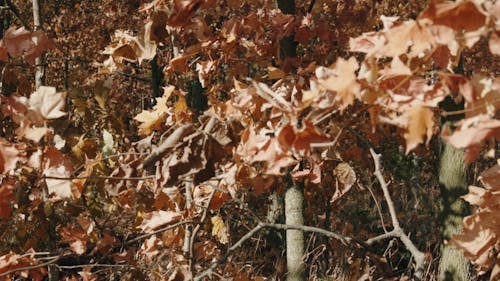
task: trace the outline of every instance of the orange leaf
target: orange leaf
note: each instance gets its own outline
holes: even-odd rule
[[[419,145],[424,140],[424,136],[427,136],[427,144],[428,144],[433,134],[433,125],[434,127],[433,113],[430,109],[423,107],[419,106],[415,106],[410,108],[404,113],[403,117],[406,121],[406,131],[404,137],[406,140],[406,153],[408,153]]]

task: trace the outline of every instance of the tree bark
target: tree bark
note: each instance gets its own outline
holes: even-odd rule
[[[287,262],[287,281],[301,281],[305,280],[304,273],[304,265],[302,261],[305,252],[304,245],[304,235],[302,230],[290,229],[286,229],[286,242],[287,248],[286,252]],[[304,225],[303,210],[303,197],[302,190],[296,185],[294,185],[288,189],[285,195],[285,219],[287,225]]]
[[[37,89],[41,86],[42,86],[44,74],[43,58],[42,60],[43,55],[41,55],[41,56],[35,59],[36,70],[35,75],[35,88]],[[34,0],[32,1],[33,5],[33,11],[34,27],[34,31],[42,29],[41,28],[40,9],[38,0]]]
[[[441,195],[443,202],[440,218],[442,227],[442,234],[444,241],[441,251],[441,258],[439,268],[439,281],[464,281],[469,280],[469,263],[465,258],[462,251],[445,243],[450,240],[454,234],[459,234],[462,230],[462,223],[463,217],[467,215],[469,211],[466,202],[459,197],[467,193],[467,177],[466,172],[467,168],[464,162],[464,150],[456,148],[442,140],[441,141],[442,147],[440,156],[439,171],[439,180],[441,191]],[[439,106],[445,111],[455,111],[464,109],[464,101],[457,102],[449,96]],[[451,130],[454,122],[464,118],[464,114],[459,114],[442,118],[442,130]],[[464,74],[462,57],[454,73]]]
[[[442,232],[443,238],[446,242],[451,239],[453,235],[462,232],[462,222],[463,218],[468,212],[467,204],[459,196],[466,194],[466,167],[463,160],[464,156],[464,149],[458,149],[449,144],[443,142],[443,147],[440,158],[439,173],[439,179],[443,201],[443,206],[441,216]],[[441,251],[440,270],[439,280],[454,281],[464,281],[469,280],[469,265],[461,250],[449,245],[443,244]]]

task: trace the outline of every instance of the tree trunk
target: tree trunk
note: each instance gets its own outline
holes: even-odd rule
[[[464,156],[464,149],[458,149],[449,144],[443,143],[444,147],[440,157],[439,176],[443,201],[443,207],[441,215],[442,233],[444,241],[450,240],[453,235],[462,232],[462,221],[468,210],[466,202],[459,197],[466,193],[466,167],[463,160]],[[462,251],[452,246],[444,244],[442,247],[440,266],[440,275],[439,280],[454,281],[469,280],[469,264],[463,255]]]
[[[35,77],[35,88],[37,89],[41,86],[42,86],[44,74],[44,70],[43,61],[42,59],[43,55],[41,55],[41,56],[35,59],[36,68]],[[41,28],[41,24],[40,13],[39,4],[38,0],[34,0],[32,1],[33,5],[34,31],[42,29]]]
[[[464,150],[456,148],[442,140],[441,141],[442,146],[439,167],[439,180],[443,205],[440,217],[442,228],[442,234],[444,241],[441,251],[441,258],[439,268],[439,280],[443,281],[464,281],[469,280],[469,263],[465,258],[462,251],[445,243],[452,238],[452,235],[462,232],[462,218],[468,214],[468,205],[459,197],[467,193],[467,185],[466,166],[464,162]],[[449,95],[439,106],[445,111],[455,111],[464,109],[464,104],[463,100],[457,103]],[[458,114],[442,118],[442,130],[451,130],[454,122],[464,118],[464,114]],[[461,58],[458,66],[455,70],[456,73],[463,74],[463,59]]]
[[[287,248],[286,252],[287,262],[287,281],[301,281],[305,280],[304,273],[304,265],[302,261],[305,252],[304,245],[304,235],[302,230],[288,229],[286,231],[286,242]],[[288,189],[285,195],[285,217],[287,225],[304,225],[303,210],[303,197],[302,190],[296,185],[294,185]]]

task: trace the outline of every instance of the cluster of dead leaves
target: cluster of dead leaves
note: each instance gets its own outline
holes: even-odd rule
[[[480,179],[484,187],[473,186],[469,186],[469,193],[463,197],[464,200],[477,207],[473,215],[464,218],[463,223],[463,233],[453,236],[451,243],[457,247],[464,251],[465,256],[471,260],[477,267],[480,274],[484,274],[491,270],[490,280],[497,280],[500,276],[500,267],[499,246],[500,232],[499,228],[500,198],[500,163],[490,168],[481,174]]]

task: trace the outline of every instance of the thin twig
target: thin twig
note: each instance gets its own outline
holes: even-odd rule
[[[370,186],[368,184],[367,188],[369,191],[375,203],[379,216],[381,220],[382,227],[385,233],[387,233],[388,232],[385,226],[385,224],[383,216],[380,205],[372,190]]]
[[[182,225],[187,224],[193,223],[193,221],[191,220],[185,220],[187,221],[182,221],[165,227],[161,228],[150,233],[144,234],[133,239],[129,240],[125,242],[125,245],[129,245],[141,240],[148,238],[152,236],[170,229],[172,229]]]
[[[53,264],[58,260],[62,257],[61,256],[57,256],[47,262],[35,265],[23,267],[16,268],[5,272],[0,274],[0,277],[6,276],[13,273],[20,271],[31,270],[40,268]]]
[[[184,133],[192,126],[188,124],[177,128],[174,132],[165,139],[162,144],[152,151],[150,155],[143,161],[142,166],[146,169],[154,164],[165,154],[167,150],[175,146],[184,135]]]
[[[292,229],[301,230],[305,232],[310,232],[319,233],[328,237],[333,238],[339,241],[346,246],[351,246],[355,245],[358,246],[362,246],[361,243],[357,242],[355,239],[333,232],[320,228],[310,226],[300,225],[279,224],[273,223],[264,223],[265,227],[269,228],[284,229],[282,230]]]
[[[212,264],[210,267],[194,278],[195,281],[200,280],[205,277],[209,277],[213,274],[215,269],[220,265],[239,247],[245,242],[251,238],[252,236],[263,228],[288,229],[296,229],[301,230],[305,232],[312,232],[319,233],[332,238],[339,240],[343,244],[347,246],[355,246],[359,247],[365,246],[363,242],[355,241],[355,238],[348,237],[323,229],[315,227],[310,226],[267,223],[259,222],[257,225],[228,249],[224,256]]]
[[[132,181],[141,180],[154,179],[157,177],[153,175],[149,175],[151,176],[137,177],[123,177],[103,176],[78,176],[66,177],[48,176],[44,176],[41,178],[46,179],[66,180],[83,179],[98,179],[119,180],[128,180]]]
[[[374,244],[379,241],[391,238],[397,237],[397,233],[393,230],[394,231],[387,232],[383,234],[373,237],[365,241],[366,244],[370,246]]]
[[[254,228],[250,230],[247,234],[242,237],[234,244],[229,248],[222,258],[219,259],[215,262],[207,269],[200,274],[194,277],[194,281],[198,281],[204,278],[205,277],[210,277],[215,269],[221,264],[226,261],[229,256],[239,247],[246,241],[250,239],[253,235],[266,226],[262,223],[258,223]]]
[[[63,269],[71,269],[87,267],[128,267],[135,268],[135,266],[128,264],[82,264],[78,265],[74,265],[68,266],[56,265],[58,268]]]

